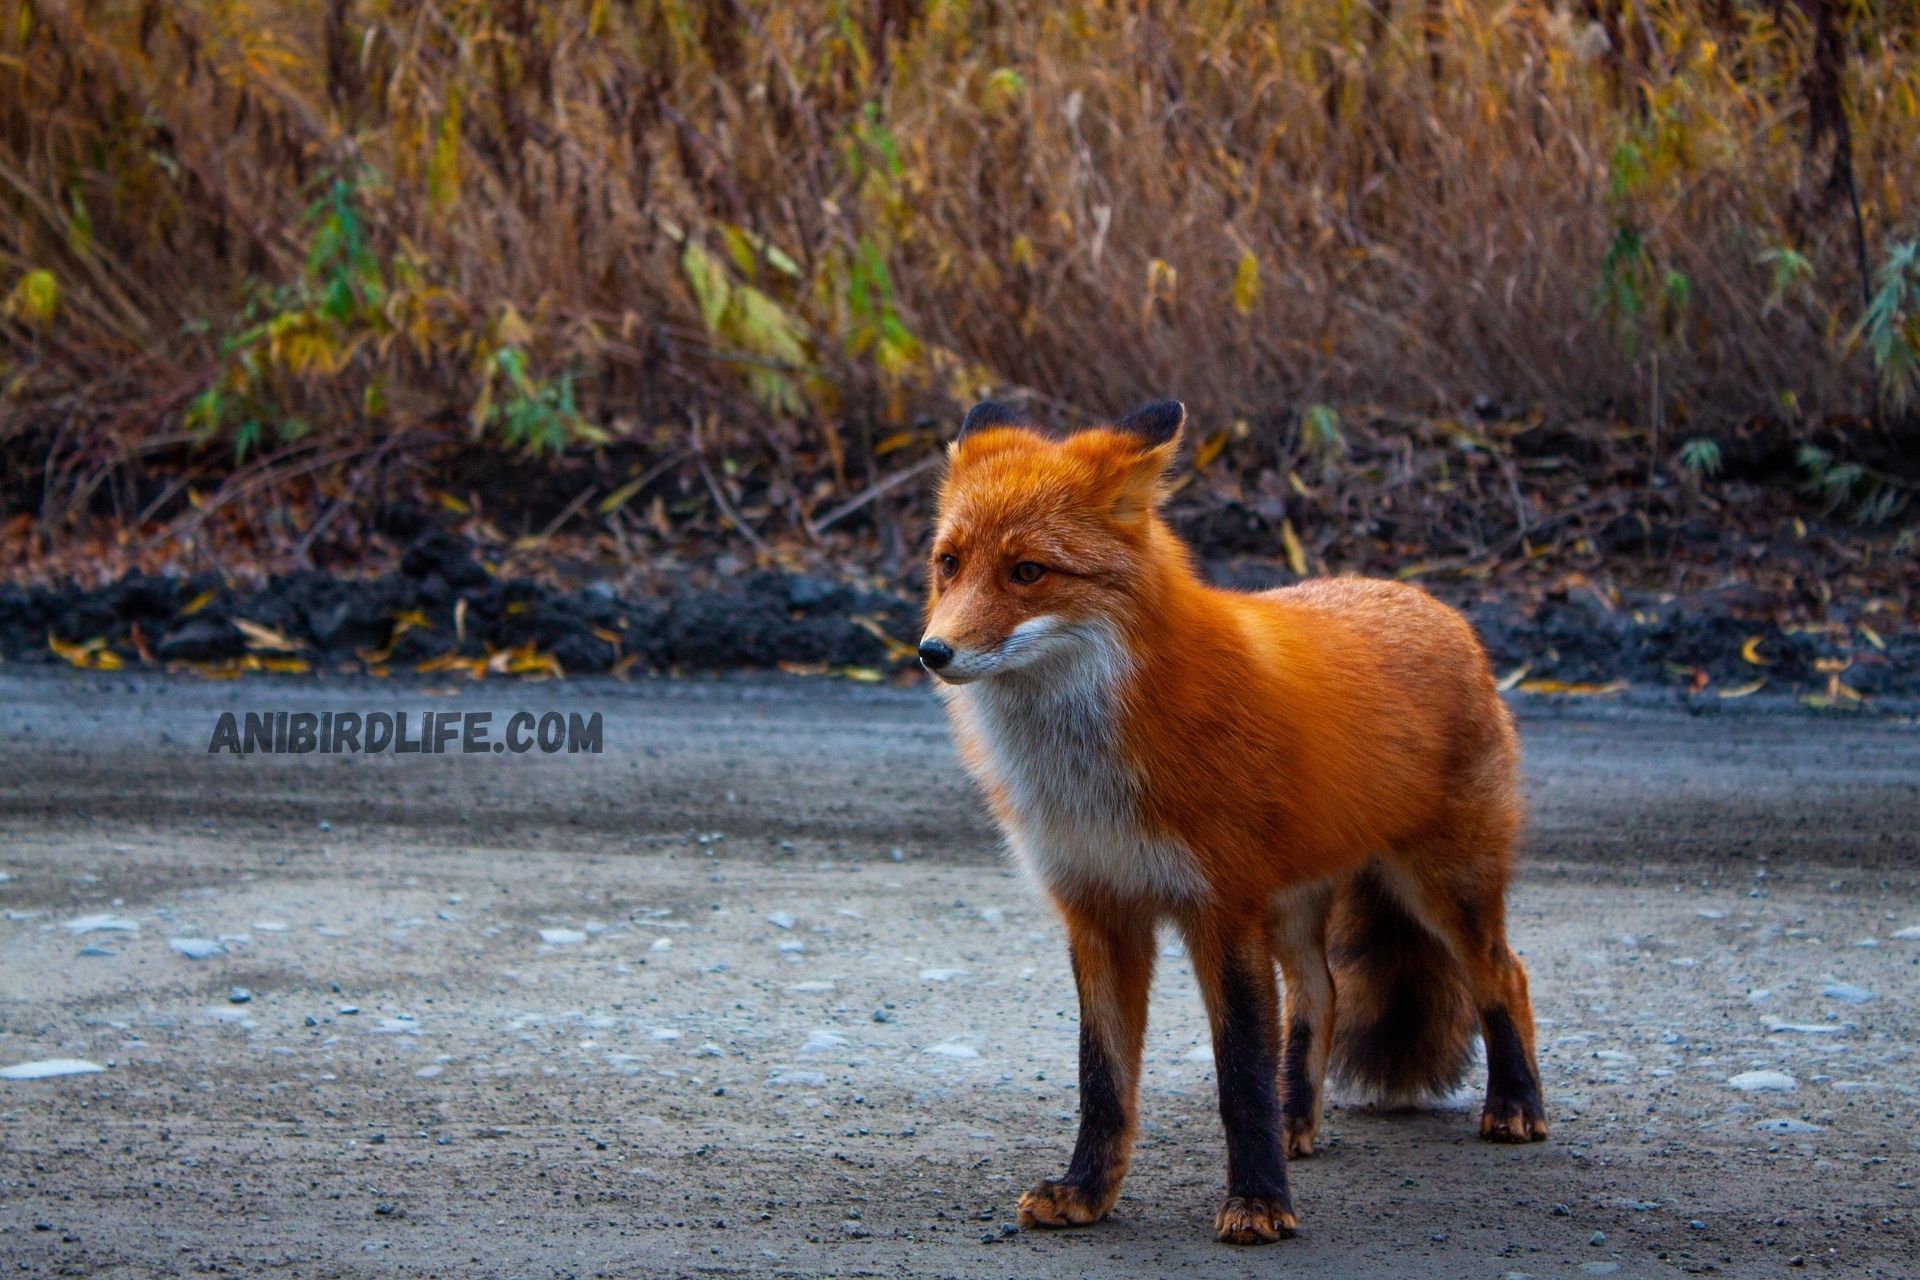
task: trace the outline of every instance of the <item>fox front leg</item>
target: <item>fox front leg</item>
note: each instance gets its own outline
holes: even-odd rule
[[[1099,919],[1069,911],[1067,917],[1072,964],[1080,1007],[1079,1089],[1081,1109],[1078,1139],[1065,1176],[1037,1183],[1019,1201],[1018,1216],[1021,1226],[1050,1228],[1085,1225],[1099,1220],[1112,1208],[1129,1164],[1136,1128],[1138,1085],[1154,952],[1153,924],[1141,914],[1125,920]]]
[[[1190,928],[1188,946],[1211,1023],[1219,1098],[1228,1154],[1228,1195],[1215,1219],[1219,1240],[1236,1244],[1265,1244],[1293,1235],[1297,1227],[1288,1184],[1285,1149],[1286,1127],[1277,1092],[1280,1050],[1278,997],[1266,930],[1256,921],[1245,926]]]

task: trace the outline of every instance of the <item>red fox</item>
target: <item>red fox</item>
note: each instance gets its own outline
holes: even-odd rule
[[[1499,1143],[1543,1140],[1547,1129],[1526,973],[1507,943],[1504,898],[1522,815],[1516,734],[1474,633],[1460,615],[1409,584],[1336,577],[1250,595],[1207,587],[1156,508],[1186,420],[1179,402],[1153,403],[1110,425],[1055,439],[990,400],[969,411],[950,450],[932,546],[922,663],[936,677],[966,765],[982,787],[1016,860],[1049,896],[1066,924],[1080,1009],[1080,1133],[1065,1175],[1037,1183],[1018,1202],[1023,1226],[1092,1224],[1113,1207],[1131,1156],[1156,923],[1170,919],[1183,934],[1208,1013],[1227,1150],[1227,1197],[1215,1220],[1221,1241],[1269,1243],[1296,1231],[1286,1159],[1313,1153],[1327,1070],[1392,1105],[1450,1091],[1466,1073],[1475,1029],[1485,1038],[1488,1080],[1479,1134]],[[1284,1012],[1276,995],[1275,960],[1285,977]]]

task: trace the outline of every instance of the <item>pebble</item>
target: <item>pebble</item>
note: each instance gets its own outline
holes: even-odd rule
[[[544,928],[538,931],[542,941],[553,946],[582,944],[587,940],[587,935],[584,931],[568,928]]]
[[[108,914],[95,914],[75,918],[64,922],[63,927],[76,936],[94,932],[139,932],[139,924],[133,920]]]
[[[80,949],[77,954],[82,957],[110,958],[117,955],[118,953],[100,945],[90,945]]]
[[[814,1071],[796,1070],[777,1070],[768,1077],[767,1084],[774,1087],[787,1086],[822,1087],[827,1084],[827,1077],[822,1073]]]
[[[225,948],[218,942],[210,939],[185,937],[169,939],[169,946],[180,954],[194,960],[201,960],[225,953]]]
[[[1599,1246],[1605,1244],[1607,1237],[1603,1231],[1596,1231],[1589,1237],[1589,1246]]]
[[[928,1054],[959,1060],[976,1059],[980,1057],[979,1051],[972,1046],[960,1041],[949,1041],[930,1046],[924,1051]]]
[[[1823,988],[1822,994],[1828,997],[1855,1004],[1868,1002],[1875,998],[1875,993],[1866,988],[1849,983],[1835,982]]]
[[[822,1029],[813,1030],[799,1050],[800,1054],[810,1055],[833,1054],[845,1049],[849,1043],[845,1037],[834,1032]]]
[[[1790,1117],[1780,1117],[1759,1122],[1754,1126],[1759,1131],[1775,1134],[1800,1134],[1822,1132],[1820,1126]]]
[[[789,930],[793,928],[796,922],[796,918],[788,912],[780,911],[766,915],[767,922],[782,930]]]
[[[1755,1070],[1737,1074],[1726,1081],[1727,1085],[1737,1090],[1748,1092],[1773,1091],[1792,1091],[1798,1089],[1798,1082],[1791,1076],[1775,1070]]]
[[[970,971],[962,968],[924,968],[920,974],[921,980],[932,982],[944,982],[959,978],[970,976]]]
[[[654,952],[663,952],[671,949],[673,945],[673,939],[666,937],[659,937],[650,945],[650,950]]]
[[[51,1059],[20,1063],[0,1069],[0,1079],[15,1080],[30,1080],[84,1074],[103,1073],[107,1068],[90,1061],[79,1059]]]
[[[1770,1019],[1766,1023],[1769,1032],[1815,1035],[1840,1035],[1848,1029],[1845,1024],[1799,1024]]]
[[[229,987],[228,996],[229,1002],[237,1005],[249,1003],[253,999],[253,995],[248,988],[238,985]]]
[[[1894,940],[1907,941],[1920,941],[1920,926],[1910,926],[1894,932],[1891,936]]]

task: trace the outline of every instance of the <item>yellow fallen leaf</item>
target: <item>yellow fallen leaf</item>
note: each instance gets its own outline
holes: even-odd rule
[[[416,609],[402,611],[395,615],[392,639],[396,640],[408,631],[413,629],[432,630],[431,621],[423,611]]]
[[[1290,519],[1283,519],[1280,533],[1284,551],[1291,571],[1298,577],[1307,577],[1309,569],[1305,549],[1294,528]]]
[[[1759,666],[1770,665],[1772,660],[1761,656],[1757,650],[1762,641],[1763,637],[1756,635],[1748,638],[1743,644],[1740,651],[1741,656],[1748,664]]]
[[[833,674],[853,681],[865,683],[874,683],[883,682],[885,678],[882,673],[871,668],[854,666],[845,666],[834,669]]]
[[[468,600],[463,596],[457,601],[454,612],[454,618],[457,642],[464,644],[466,636],[466,621],[468,610]]]
[[[435,495],[436,501],[447,510],[463,515],[471,513],[471,508],[467,502],[449,493],[441,492]]]
[[[803,663],[788,661],[782,661],[777,663],[778,668],[783,672],[790,675],[804,677],[820,676],[826,674],[828,669],[826,663]]]
[[[94,670],[109,671],[120,670],[124,664],[119,655],[109,650],[101,650],[94,655],[92,666]]]
[[[205,591],[194,597],[182,607],[177,616],[182,617],[192,616],[204,608],[216,598],[216,591]]]
[[[1718,691],[1717,696],[1722,699],[1733,699],[1745,697],[1757,692],[1769,683],[1768,677],[1762,676],[1748,683],[1725,688]]]
[[[88,669],[93,666],[93,655],[104,648],[106,643],[104,637],[98,637],[80,644],[70,644],[59,640],[53,633],[48,632],[48,648],[58,656],[77,668]]]
[[[1629,687],[1626,680],[1615,680],[1604,683],[1567,682],[1550,679],[1523,680],[1517,686],[1522,692],[1571,696],[1599,696],[1619,693]]]
[[[643,475],[616,489],[600,502],[597,507],[599,514],[607,516],[623,506],[637,494],[647,481],[648,477]]]
[[[237,616],[233,624],[243,633],[248,649],[283,652],[293,652],[305,646],[268,627]]]
[[[882,643],[889,657],[897,661],[917,660],[917,650],[912,646],[897,640],[885,631],[878,621],[871,617],[862,615],[854,615],[849,618],[850,622],[871,634]]]
[[[1509,672],[1497,682],[1496,688],[1503,692],[1513,689],[1526,675],[1530,670],[1530,664],[1523,663]]]
[[[262,669],[277,674],[303,674],[311,670],[310,664],[303,659],[290,657],[274,657],[261,660]]]
[[[1858,627],[1859,633],[1875,648],[1884,652],[1887,648],[1885,640],[1872,628],[1862,622]]]
[[[1213,433],[1195,449],[1192,464],[1195,470],[1202,470],[1217,459],[1224,450],[1229,440],[1229,433],[1225,430],[1220,430]]]

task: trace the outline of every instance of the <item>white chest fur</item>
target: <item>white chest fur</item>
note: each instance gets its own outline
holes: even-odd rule
[[[1002,790],[1014,818],[1007,833],[1010,850],[1025,871],[1044,886],[1062,892],[1088,891],[1171,906],[1195,901],[1206,889],[1191,854],[1179,842],[1147,832],[1139,818],[1139,782],[1125,762],[1120,746],[1118,700],[1125,658],[1116,636],[1093,636],[1044,662],[972,684],[941,689],[961,725],[982,746],[981,781]]]

